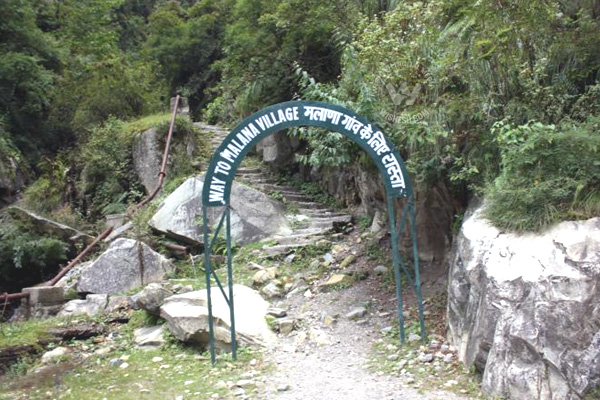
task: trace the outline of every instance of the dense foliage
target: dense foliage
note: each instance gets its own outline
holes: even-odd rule
[[[489,197],[490,216],[497,225],[509,229],[539,229],[559,219],[587,217],[598,214],[598,115],[600,111],[600,51],[600,4],[594,0],[471,1],[285,0],[70,0],[59,1],[7,0],[0,3],[0,157],[26,158],[41,178],[29,193],[46,196],[51,210],[63,202],[93,218],[118,210],[140,195],[126,154],[128,139],[121,122],[166,109],[169,98],[177,92],[188,96],[194,118],[231,124],[266,105],[296,98],[316,99],[345,105],[379,124],[400,149],[416,179],[426,186],[442,184],[452,188],[456,197],[464,199],[474,192]],[[292,132],[306,142],[308,150],[300,160],[316,167],[339,167],[364,161],[354,145],[335,134],[308,128]],[[83,198],[93,199],[94,205],[81,205]],[[78,158],[69,155],[77,148]]]

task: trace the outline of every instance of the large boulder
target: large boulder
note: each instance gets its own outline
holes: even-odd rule
[[[13,219],[23,222],[27,226],[29,231],[33,232],[41,236],[50,236],[58,238],[65,242],[83,245],[86,245],[92,242],[93,238],[89,235],[69,226],[60,223],[41,216],[33,212],[17,206],[12,206],[7,209]]]
[[[162,159],[162,147],[159,135],[157,129],[153,127],[135,136],[133,143],[132,154],[134,170],[139,178],[147,193],[151,193],[157,185],[158,181],[158,173],[160,170]]]
[[[483,371],[483,390],[489,394],[509,399],[580,399],[587,392],[600,384],[600,218],[574,222],[563,222],[541,234],[518,234],[499,231],[484,218],[481,207],[468,211],[449,260],[450,264],[448,318],[449,336],[457,347],[459,358],[468,365]]]
[[[77,292],[113,294],[125,292],[152,282],[156,282],[164,280],[167,274],[175,270],[175,265],[145,244],[135,240],[122,238],[114,241],[106,251],[88,267],[82,271],[77,286]]]
[[[291,234],[289,223],[285,216],[285,209],[283,205],[273,200],[261,192],[234,181],[232,188],[231,199],[231,231],[232,239],[239,244],[251,243],[278,234]],[[203,243],[202,225],[200,221],[202,216],[202,192],[204,176],[199,176],[187,180],[165,199],[149,223],[155,229],[173,238],[193,244]],[[217,225],[221,208],[210,207],[208,214],[211,225]]]
[[[200,290],[172,296],[166,299],[160,310],[160,316],[166,320],[170,331],[180,341],[196,344],[205,349],[209,342],[209,335],[207,299],[207,290]],[[265,319],[269,305],[257,292],[250,288],[242,285],[234,285],[235,324],[237,339],[241,344],[250,345],[265,345],[273,342],[274,335],[269,328]],[[229,308],[219,289],[214,287],[212,293],[213,320],[215,329],[215,343],[218,348],[226,350],[231,349],[230,326],[230,315]]]

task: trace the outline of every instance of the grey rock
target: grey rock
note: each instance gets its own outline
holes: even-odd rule
[[[276,278],[278,274],[277,268],[276,267],[272,267],[267,269],[259,270],[253,275],[252,282],[253,280],[253,285],[258,286],[266,283]]]
[[[262,289],[261,292],[262,293],[268,298],[280,297],[283,295],[282,291],[279,287],[278,285],[273,282],[271,282]]]
[[[158,183],[158,172],[160,168],[162,160],[162,151],[160,143],[160,138],[156,128],[153,127],[139,134],[134,136],[132,156],[134,169],[142,184],[145,188],[147,193],[151,193]]]
[[[230,201],[231,207],[231,233],[233,241],[239,244],[244,244],[258,241],[262,239],[276,235],[288,235],[292,232],[288,221],[285,216],[285,206],[273,200],[263,193],[247,186],[234,182],[232,188]],[[193,244],[203,243],[202,224],[197,223],[202,214],[202,203],[201,199],[204,175],[187,180],[165,199],[148,224],[155,229],[173,238]],[[218,224],[218,218],[222,212],[219,207],[211,207],[208,211],[208,218],[211,226]]]
[[[278,392],[282,392],[289,391],[291,388],[292,387],[288,384],[282,384],[276,387]]]
[[[167,321],[169,331],[180,341],[194,343],[203,347],[207,346],[209,342],[207,296],[206,289],[172,296],[166,299],[160,310],[160,316]],[[237,339],[243,344],[268,344],[273,342],[275,338],[265,320],[268,303],[255,291],[243,285],[234,285],[234,298]],[[216,286],[212,288],[213,320],[215,331],[216,346],[222,349],[230,350],[231,344],[229,315],[229,307]]]
[[[452,353],[448,353],[443,356],[443,362],[446,363],[450,363],[453,361],[454,355]]]
[[[41,360],[42,364],[46,364],[54,362],[58,359],[64,358],[65,357],[69,354],[69,350],[65,347],[57,347],[43,354]]]
[[[161,324],[160,326],[145,327],[134,330],[134,341],[137,346],[147,348],[156,348],[160,347],[165,344],[164,332],[164,328]]]
[[[346,318],[351,320],[355,320],[359,319],[363,317],[367,314],[367,310],[363,307],[357,307],[352,310],[348,313],[346,314]]]
[[[490,224],[482,215],[483,207],[469,209],[450,258],[448,319],[449,337],[458,350],[457,357],[469,367],[474,366],[483,372],[482,388],[488,395],[515,398],[549,399],[553,398],[578,399],[581,393],[600,384],[600,334],[596,325],[589,322],[600,320],[600,293],[597,289],[597,283],[600,279],[600,218],[574,222],[563,222],[539,234],[520,234],[501,232]]]
[[[294,329],[295,327],[295,323],[294,319],[290,318],[283,318],[276,321],[279,332],[283,334],[287,334],[291,333]]]
[[[370,229],[370,232],[375,234],[376,233],[380,232],[385,226],[386,225],[385,218],[380,210],[376,210],[375,214],[374,215]]]
[[[287,311],[285,310],[284,309],[271,307],[267,310],[267,314],[276,318],[281,318],[287,316]]]
[[[114,294],[125,292],[132,289],[152,282],[156,282],[165,279],[166,274],[175,270],[175,265],[145,244],[136,240],[120,238],[114,241],[107,250],[86,269],[81,274],[77,287],[78,292]]]
[[[388,268],[382,265],[380,265],[376,267],[375,266],[374,273],[377,275],[386,275],[388,272]]]
[[[109,365],[114,367],[118,367],[124,363],[124,361],[120,358],[114,358],[109,361]]]
[[[56,284],[57,287],[62,287],[65,294],[72,291],[76,291],[77,285],[82,272],[89,267],[93,263],[90,261],[86,262],[83,262],[76,265],[63,276]]]
[[[421,336],[413,333],[410,333],[408,336],[408,340],[409,342],[413,342],[420,341],[421,340]]]
[[[35,213],[17,206],[12,206],[7,209],[9,214],[15,219],[24,222],[29,226],[29,230],[43,236],[51,235],[60,238],[62,241],[76,243],[82,245],[86,245],[94,239],[91,236],[86,234],[66,225],[57,222],[41,216]]]
[[[64,305],[58,315],[59,316],[69,316],[81,314],[85,314],[91,317],[96,316],[106,311],[108,303],[108,295],[104,294],[89,294],[85,300],[74,300],[70,301]]]
[[[138,307],[149,312],[150,313],[158,316],[160,313],[160,307],[166,298],[171,296],[175,293],[159,283],[150,283],[141,291],[131,297],[131,301]]]

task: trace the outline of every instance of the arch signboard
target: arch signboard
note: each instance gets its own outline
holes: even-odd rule
[[[415,212],[412,186],[402,159],[393,145],[377,126],[346,108],[336,105],[311,101],[290,101],[265,108],[253,114],[237,125],[223,141],[214,153],[205,176],[202,195],[203,211],[203,226],[205,249],[205,265],[209,314],[209,324],[211,340],[211,355],[214,363],[214,339],[212,323],[211,278],[215,280],[230,309],[232,350],[235,357],[236,347],[231,258],[230,211],[229,207],[231,190],[236,171],[245,155],[262,139],[276,132],[293,127],[307,126],[318,127],[338,132],[354,141],[371,157],[381,174],[386,190],[396,285],[400,334],[401,341],[404,342],[404,319],[402,311],[402,284],[400,269],[404,271],[406,277],[416,293],[418,301],[422,338],[425,339],[416,238]],[[224,224],[227,246],[229,295],[211,268],[210,254],[212,250],[212,245]],[[409,273],[398,251],[398,232],[403,232],[407,220],[409,221],[411,237],[413,244],[414,274]],[[211,242],[209,235],[210,228],[206,210],[211,207],[223,207],[223,212],[215,230]],[[407,198],[398,230],[392,201],[397,198]]]

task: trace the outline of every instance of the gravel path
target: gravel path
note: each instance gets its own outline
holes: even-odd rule
[[[384,375],[370,371],[368,365],[374,343],[382,338],[381,329],[391,324],[395,301],[389,294],[382,295],[378,277],[371,277],[364,281],[356,283],[346,290],[327,293],[319,293],[308,299],[301,292],[274,305],[287,309],[290,315],[298,320],[298,329],[287,336],[281,335],[278,345],[267,352],[266,359],[277,366],[265,388],[258,398],[265,400],[335,400],[339,399],[376,400],[402,400],[467,399],[449,392],[418,390],[407,385],[404,378]],[[345,316],[352,309],[363,306],[369,311],[362,321],[351,321]],[[327,323],[333,316],[336,321],[332,324]]]

